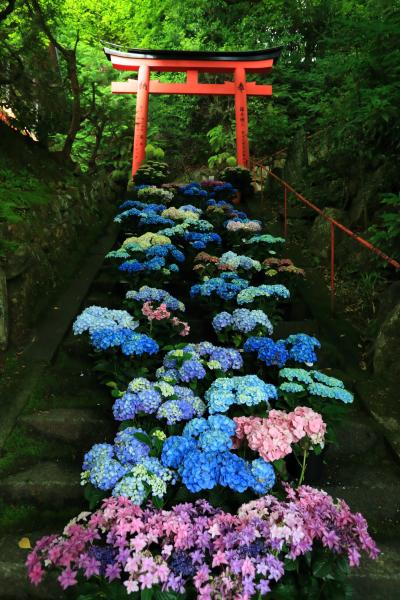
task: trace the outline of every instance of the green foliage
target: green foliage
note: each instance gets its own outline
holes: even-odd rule
[[[145,149],[146,153],[146,159],[149,160],[154,160],[161,161],[165,158],[165,153],[163,149],[159,147],[152,144],[147,144]]]
[[[138,170],[135,175],[134,179],[135,185],[160,185],[168,181],[169,173],[168,165],[166,163],[153,160],[147,160]]]
[[[370,241],[379,248],[390,255],[393,259],[400,260],[400,194],[395,194],[391,193],[383,196],[381,203],[383,207],[383,211],[379,213],[379,222],[369,228],[368,232]],[[389,211],[385,210],[385,207],[389,207]]]

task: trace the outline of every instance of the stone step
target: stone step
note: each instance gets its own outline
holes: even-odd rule
[[[356,389],[365,407],[378,424],[400,463],[400,426],[399,413],[398,386],[394,383],[385,382],[380,379],[372,378],[368,380],[357,382]]]
[[[349,457],[358,456],[371,451],[382,439],[378,432],[372,426],[368,419],[361,419],[360,415],[356,415],[352,418],[346,417],[346,423],[335,429],[336,442],[328,447],[326,458],[328,464],[337,461],[343,460],[348,464]]]
[[[70,465],[60,464],[53,462],[41,462],[21,472],[8,476],[0,482],[0,495],[10,503],[32,503],[53,508],[63,506],[71,502],[78,502],[83,501],[83,491],[80,485],[80,468]]]
[[[379,558],[375,561],[367,560],[362,561],[360,567],[352,570],[351,579],[353,590],[353,600],[397,600],[400,596],[400,545],[398,541],[391,543],[385,542],[378,545],[381,551]]]
[[[114,427],[111,419],[108,420],[100,417],[97,411],[86,409],[70,409],[57,408],[46,411],[41,411],[20,417],[20,422],[27,426],[31,430],[52,439],[57,439],[77,445],[85,448],[101,439],[107,441],[113,437]]]
[[[311,319],[303,319],[305,320],[294,321],[280,321],[275,325],[274,330],[274,338],[281,339],[285,338],[292,334],[303,333],[313,336],[318,337],[319,331],[318,324],[315,320]]]

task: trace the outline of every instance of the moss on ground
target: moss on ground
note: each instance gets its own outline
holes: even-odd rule
[[[70,356],[66,351],[60,351],[55,364],[46,368],[34,387],[24,408],[23,414],[29,414],[41,410],[48,410],[56,408],[94,408],[98,409],[111,407],[112,399],[108,392],[100,386],[90,369],[91,365],[90,360],[86,361],[81,358]]]
[[[11,533],[23,533],[35,530],[57,530],[80,512],[82,507],[73,505],[62,509],[59,508],[55,510],[47,509],[28,504],[10,504],[0,498],[0,534]]]
[[[16,425],[5,443],[0,460],[0,477],[5,477],[10,473],[26,467],[37,462],[58,459],[65,459],[69,460],[74,457],[74,452],[69,444],[63,443],[59,440],[54,440],[47,439],[42,436],[31,434],[27,426],[21,425]]]

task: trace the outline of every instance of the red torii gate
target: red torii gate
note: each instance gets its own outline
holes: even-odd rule
[[[280,55],[281,49],[277,48],[265,50],[232,53],[228,52],[210,52],[132,49],[127,53],[104,47],[105,53],[115,69],[125,71],[138,71],[138,78],[120,82],[112,82],[112,92],[120,94],[137,94],[132,173],[134,175],[145,158],[145,151],[147,135],[148,107],[149,94],[233,95],[235,99],[237,164],[248,168],[250,163],[249,157],[247,95],[272,96],[272,86],[246,81],[246,73],[265,73],[270,71]],[[186,83],[166,83],[150,79],[150,72],[186,72]],[[233,81],[226,81],[221,84],[213,84],[199,83],[198,76],[199,72],[216,73],[233,73]]]

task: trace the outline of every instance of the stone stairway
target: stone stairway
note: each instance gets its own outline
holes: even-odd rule
[[[87,356],[87,347],[83,340],[68,334],[53,363],[46,368],[43,386],[33,390],[16,425],[28,433],[27,443],[60,445],[64,452],[57,457],[56,450],[49,460],[44,451],[24,457],[13,468],[9,465],[3,468],[0,457],[0,499],[6,507],[32,507],[33,518],[16,520],[0,538],[0,600],[12,600],[74,598],[73,592],[63,592],[51,577],[36,589],[28,584],[24,564],[28,551],[19,547],[20,538],[27,537],[32,545],[42,535],[62,529],[69,518],[87,508],[79,482],[82,455],[91,444],[112,436],[111,399],[107,391],[98,385]],[[400,465],[379,423],[371,414],[363,398],[354,403],[338,434],[338,445],[327,450],[323,478],[312,484],[346,500],[354,511],[361,511],[369,522],[371,531],[383,552],[376,562],[367,561],[353,574],[354,600],[397,600],[400,596]],[[332,375],[340,377],[352,391],[360,391],[366,376],[355,368],[351,353],[357,341],[342,322],[335,323],[334,332],[326,313],[330,311],[319,296],[315,307],[315,295],[305,292],[301,301],[295,304],[291,320],[278,323],[275,330],[276,337],[286,337],[292,333],[302,332],[317,336],[322,342],[319,366],[331,368]],[[97,304],[120,307],[120,297],[109,269],[105,267],[95,280],[83,302],[83,306]],[[296,262],[302,265],[302,258],[294,248]]]
[[[88,346],[85,341],[69,333],[57,351],[54,360],[44,368],[32,387],[26,394],[26,404],[4,446],[0,459],[0,520],[2,532],[0,536],[0,600],[9,600],[75,598],[73,591],[63,591],[52,576],[37,588],[30,585],[26,576],[25,562],[29,549],[18,546],[21,539],[27,538],[31,546],[43,535],[62,530],[68,520],[88,508],[80,482],[81,463],[83,455],[93,443],[113,438],[115,426],[111,416],[112,400],[107,390],[99,385],[88,357]],[[82,300],[83,307],[95,304],[110,306],[120,304],[120,295],[113,297],[113,285],[107,268],[101,270],[91,285],[88,293]],[[16,451],[10,440],[21,438],[24,440],[18,443]]]

